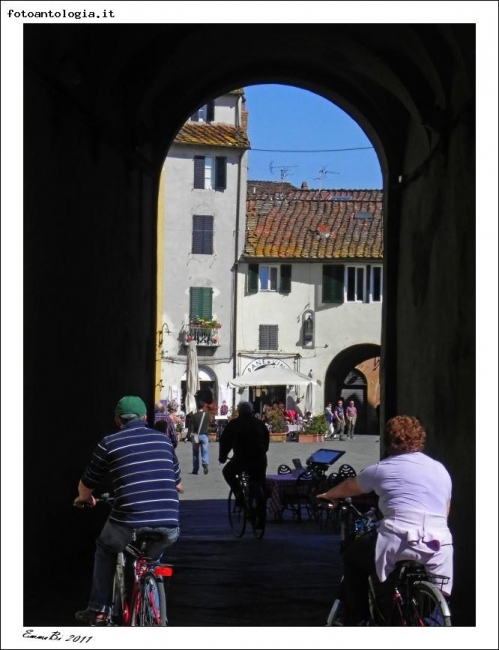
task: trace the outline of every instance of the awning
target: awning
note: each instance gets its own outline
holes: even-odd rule
[[[317,385],[316,381],[308,376],[292,370],[281,367],[269,366],[264,366],[252,372],[248,372],[229,381],[231,385],[237,388],[242,388],[251,386],[290,385],[306,385],[310,383]]]

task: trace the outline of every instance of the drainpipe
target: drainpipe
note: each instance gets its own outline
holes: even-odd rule
[[[239,238],[240,215],[241,189],[241,177],[242,159],[245,153],[244,149],[239,158],[237,181],[237,199],[236,212],[235,235],[234,257],[233,274],[233,331],[232,333],[233,347],[232,353],[233,357],[233,376],[237,377],[237,321],[238,299],[238,280]],[[235,406],[234,392],[233,388],[232,406],[233,410]]]

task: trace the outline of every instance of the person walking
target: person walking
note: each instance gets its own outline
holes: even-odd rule
[[[260,486],[263,499],[259,504],[258,511],[258,518],[264,522],[266,504],[264,495],[266,484],[265,480],[267,463],[267,454],[270,439],[269,432],[262,420],[256,418],[253,414],[253,405],[248,402],[241,402],[238,406],[238,416],[230,421],[221,434],[219,448],[219,463],[226,463],[229,453],[233,452],[232,458],[224,467],[222,471],[224,478],[236,497],[236,500],[241,498],[238,477],[245,471],[248,475],[250,484]]]
[[[377,533],[360,536],[350,545],[344,556],[344,575],[341,583],[339,597],[346,609],[343,625],[356,625],[369,618],[368,595],[368,577],[374,573],[382,583],[386,581],[398,561],[410,560],[422,563],[430,575],[441,575],[449,577],[449,582],[443,584],[442,590],[447,596],[451,594],[453,579],[453,538],[447,522],[451,504],[452,482],[450,476],[444,465],[423,453],[427,434],[418,419],[412,416],[401,415],[394,417],[387,422],[384,432],[385,446],[388,456],[379,462],[367,467],[356,476],[348,478],[326,492],[316,496],[329,502],[336,508],[339,499],[367,494],[374,491],[379,498],[378,507],[383,517],[378,525]]]
[[[347,426],[346,431],[347,435],[347,439],[354,439],[354,432],[356,423],[357,415],[357,409],[353,400],[350,400],[349,405],[346,410]]]
[[[114,501],[112,509],[96,543],[92,586],[87,609],[76,612],[75,617],[81,622],[93,625],[106,625],[112,602],[112,590],[117,556],[143,528],[153,529],[158,535],[158,539],[150,544],[146,551],[151,558],[158,559],[166,548],[176,542],[179,536],[179,499],[178,490],[181,479],[180,467],[169,438],[165,434],[147,427],[147,410],[142,398],[135,396],[124,396],[115,406],[115,422],[120,430],[101,439],[78,484],[78,494],[72,505],[81,508],[85,506],[94,507],[96,503],[93,492],[107,474],[111,476]],[[140,492],[136,491],[140,484]]]
[[[189,417],[188,436],[192,444],[193,460],[193,467],[192,474],[196,475],[199,473],[200,459],[200,454],[204,475],[208,474],[209,470],[209,439],[208,435],[209,423],[210,418],[209,414],[205,409],[205,402],[201,400],[197,400],[197,412]]]
[[[332,408],[332,404],[333,403],[329,402],[326,407],[324,413],[329,430],[329,433],[324,436],[324,440],[331,439],[336,439],[334,424],[334,414]]]
[[[342,441],[345,439],[345,415],[343,405],[343,400],[340,398],[334,408],[334,414],[335,434],[339,436],[339,440]]]

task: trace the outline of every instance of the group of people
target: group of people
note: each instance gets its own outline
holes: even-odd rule
[[[357,418],[357,409],[354,400],[350,400],[348,407],[344,409],[343,401],[340,397],[333,410],[332,402],[328,402],[324,413],[329,427],[329,433],[325,435],[325,439],[339,439],[341,441],[345,440],[345,434],[347,439],[354,439],[354,434]]]
[[[452,486],[450,477],[444,466],[423,453],[426,431],[414,416],[396,416],[387,422],[384,433],[387,457],[318,496],[336,506],[337,500],[375,491],[379,498],[378,506],[383,516],[376,536],[369,539],[361,538],[351,546],[345,557],[345,572],[341,587],[341,595],[347,610],[346,625],[356,625],[367,616],[367,577],[375,572],[380,581],[385,581],[397,562],[404,559],[416,560],[424,564],[429,573],[450,577],[445,593],[450,594],[452,586],[453,556],[452,536],[447,524]],[[114,413],[117,430],[101,439],[79,482],[75,507],[95,506],[94,491],[110,470],[114,497],[113,507],[96,543],[92,588],[87,608],[76,613],[77,620],[92,625],[106,625],[111,606],[113,578],[117,553],[123,551],[135,532],[146,528],[159,532],[159,538],[148,550],[150,557],[157,558],[179,538],[179,494],[182,490],[180,466],[175,451],[177,443],[166,431],[148,427],[146,406],[139,396],[125,396],[117,403]],[[254,416],[252,403],[243,402],[238,405],[238,414],[226,426],[219,440],[219,461],[225,465],[222,471],[227,483],[239,498],[238,476],[244,471],[248,473],[251,482],[260,486],[264,496],[269,432],[263,422]],[[198,410],[191,419],[190,427],[201,438],[205,433],[206,408],[203,400],[198,400]],[[208,466],[208,458],[201,445],[202,467]],[[265,498],[258,513],[264,518]]]

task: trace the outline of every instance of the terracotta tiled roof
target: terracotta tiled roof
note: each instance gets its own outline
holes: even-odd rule
[[[174,142],[178,144],[185,144],[226,147],[241,148],[249,148],[250,144],[246,133],[240,129],[230,125],[219,123],[210,123],[186,122],[177,135]]]
[[[282,192],[296,191],[299,189],[288,182],[262,181],[247,181],[247,193],[248,199],[257,197],[262,198],[269,196],[273,196],[277,193]]]
[[[382,190],[321,190],[322,199],[317,201],[318,190],[293,190],[285,193],[285,198],[281,200],[267,198],[247,199],[247,224],[245,248],[242,256],[246,259],[256,258],[317,259],[383,259],[383,233]]]

